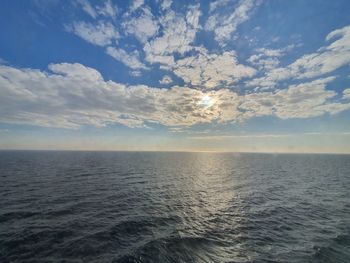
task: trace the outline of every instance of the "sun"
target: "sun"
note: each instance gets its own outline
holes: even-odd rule
[[[203,96],[199,102],[199,105],[201,105],[205,107],[211,107],[214,103],[214,102],[213,98],[206,94],[207,95]]]

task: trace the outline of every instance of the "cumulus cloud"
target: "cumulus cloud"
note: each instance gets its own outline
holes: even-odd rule
[[[183,54],[193,48],[190,44],[195,40],[196,34],[199,28],[199,17],[201,13],[199,9],[200,5],[190,6],[186,14],[187,15],[177,14],[171,10],[167,10],[165,14],[159,19],[159,21],[163,28],[162,35],[145,44],[144,49],[146,56],[146,60],[151,63],[160,63],[169,66],[174,65],[174,59],[173,54],[176,53]]]
[[[71,32],[75,34],[85,40],[95,45],[102,46],[106,46],[112,44],[112,40],[117,40],[120,36],[118,32],[112,24],[108,22],[103,22],[101,21],[97,23],[90,23],[79,21],[66,26],[67,31]]]
[[[252,0],[241,0],[235,7],[234,11],[228,15],[226,8],[223,13],[218,11],[211,14],[207,20],[205,25],[205,29],[209,31],[213,31],[215,35],[215,40],[219,42],[223,46],[227,40],[231,39],[232,33],[236,31],[237,27],[242,23],[249,19],[249,15],[251,11],[256,3],[256,1]],[[214,2],[210,4],[210,10],[211,12],[215,11],[218,7],[223,6],[227,6],[228,9],[233,5],[234,1],[224,1],[220,0]]]
[[[145,8],[144,8],[142,13],[140,16],[131,18],[126,20],[123,24],[126,33],[134,35],[140,42],[145,43],[146,43],[148,39],[154,36],[158,31],[159,26],[157,21],[154,18],[150,10]]]
[[[350,109],[350,104],[344,104],[332,102],[330,100],[338,94],[335,91],[327,90],[325,86],[336,78],[333,77],[326,78],[320,79],[310,82],[296,85],[292,85],[287,89],[277,90],[273,92],[252,93],[245,96],[245,101],[240,105],[240,109],[243,109],[247,115],[257,116],[270,115],[274,115],[282,119],[295,118],[306,118],[320,116],[326,113],[334,114],[347,109]]]
[[[325,74],[330,73],[337,69],[350,63],[350,26],[346,26],[346,27],[339,29],[333,31],[326,36],[326,41],[333,41],[327,46],[320,48],[317,52],[304,55],[286,67],[282,68],[276,68],[267,72],[265,76],[253,80],[248,82],[248,86],[275,86],[279,80],[280,81],[292,78],[299,79],[303,79],[319,77]]]
[[[50,68],[51,72],[45,72],[29,69],[17,69],[6,66],[0,66],[1,108],[0,122],[23,123],[41,126],[75,128],[85,125],[93,125],[99,127],[114,123],[120,123],[132,127],[141,127],[146,122],[156,122],[167,126],[192,125],[197,123],[210,122],[215,119],[223,121],[226,115],[221,113],[221,104],[236,95],[227,90],[222,90],[215,94],[216,105],[210,108],[201,106],[198,104],[204,94],[200,91],[183,87],[174,87],[170,89],[163,89],[153,88],[141,85],[137,86],[127,86],[110,81],[104,81],[96,70],[77,64],[51,64]]]
[[[207,49],[201,48],[199,54],[195,56],[190,56],[177,61],[174,70],[175,74],[184,79],[184,81],[192,85],[207,88],[213,88],[221,84],[229,85],[242,78],[246,77],[250,77],[255,74],[255,70],[252,68],[238,63],[235,51],[230,51],[224,52],[220,55],[208,53]]]
[[[132,127],[145,127],[149,123],[157,123],[170,127],[184,127],[202,123],[221,123],[242,121],[256,116],[272,115],[283,119],[292,118],[304,118],[318,116],[326,113],[333,114],[350,109],[350,103],[333,102],[332,99],[337,95],[335,91],[327,90],[326,85],[335,79],[333,77],[325,78],[306,83],[291,86],[287,89],[274,91],[240,95],[228,89],[213,90],[206,92],[196,89],[174,86],[169,89],[154,88],[142,85],[129,86],[110,81],[105,81],[99,72],[94,69],[78,64],[61,63],[49,65],[49,71],[43,71],[32,69],[18,69],[10,66],[0,65],[0,121],[6,123],[22,123],[34,125],[52,127],[75,128],[85,125],[91,125],[101,127],[114,123],[118,123]],[[345,90],[344,95],[349,93]]]

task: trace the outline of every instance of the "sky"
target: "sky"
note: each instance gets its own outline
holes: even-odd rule
[[[346,0],[264,0],[173,1],[169,0],[102,1],[84,0],[65,1],[53,0],[20,1],[5,0],[0,2],[0,149],[110,150],[155,151],[194,151],[350,153],[350,1]]]

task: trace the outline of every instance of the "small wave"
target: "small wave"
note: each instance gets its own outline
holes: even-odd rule
[[[333,240],[328,246],[320,246],[322,247],[315,246],[314,248],[315,252],[311,261],[313,263],[319,262],[330,263],[349,263],[350,255],[350,235],[348,234],[346,235],[339,235],[335,238]]]

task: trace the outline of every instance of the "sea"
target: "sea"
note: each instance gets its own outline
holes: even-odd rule
[[[90,152],[68,151],[0,151],[0,262],[214,262],[350,262],[350,155],[308,154],[209,153],[161,152]]]

